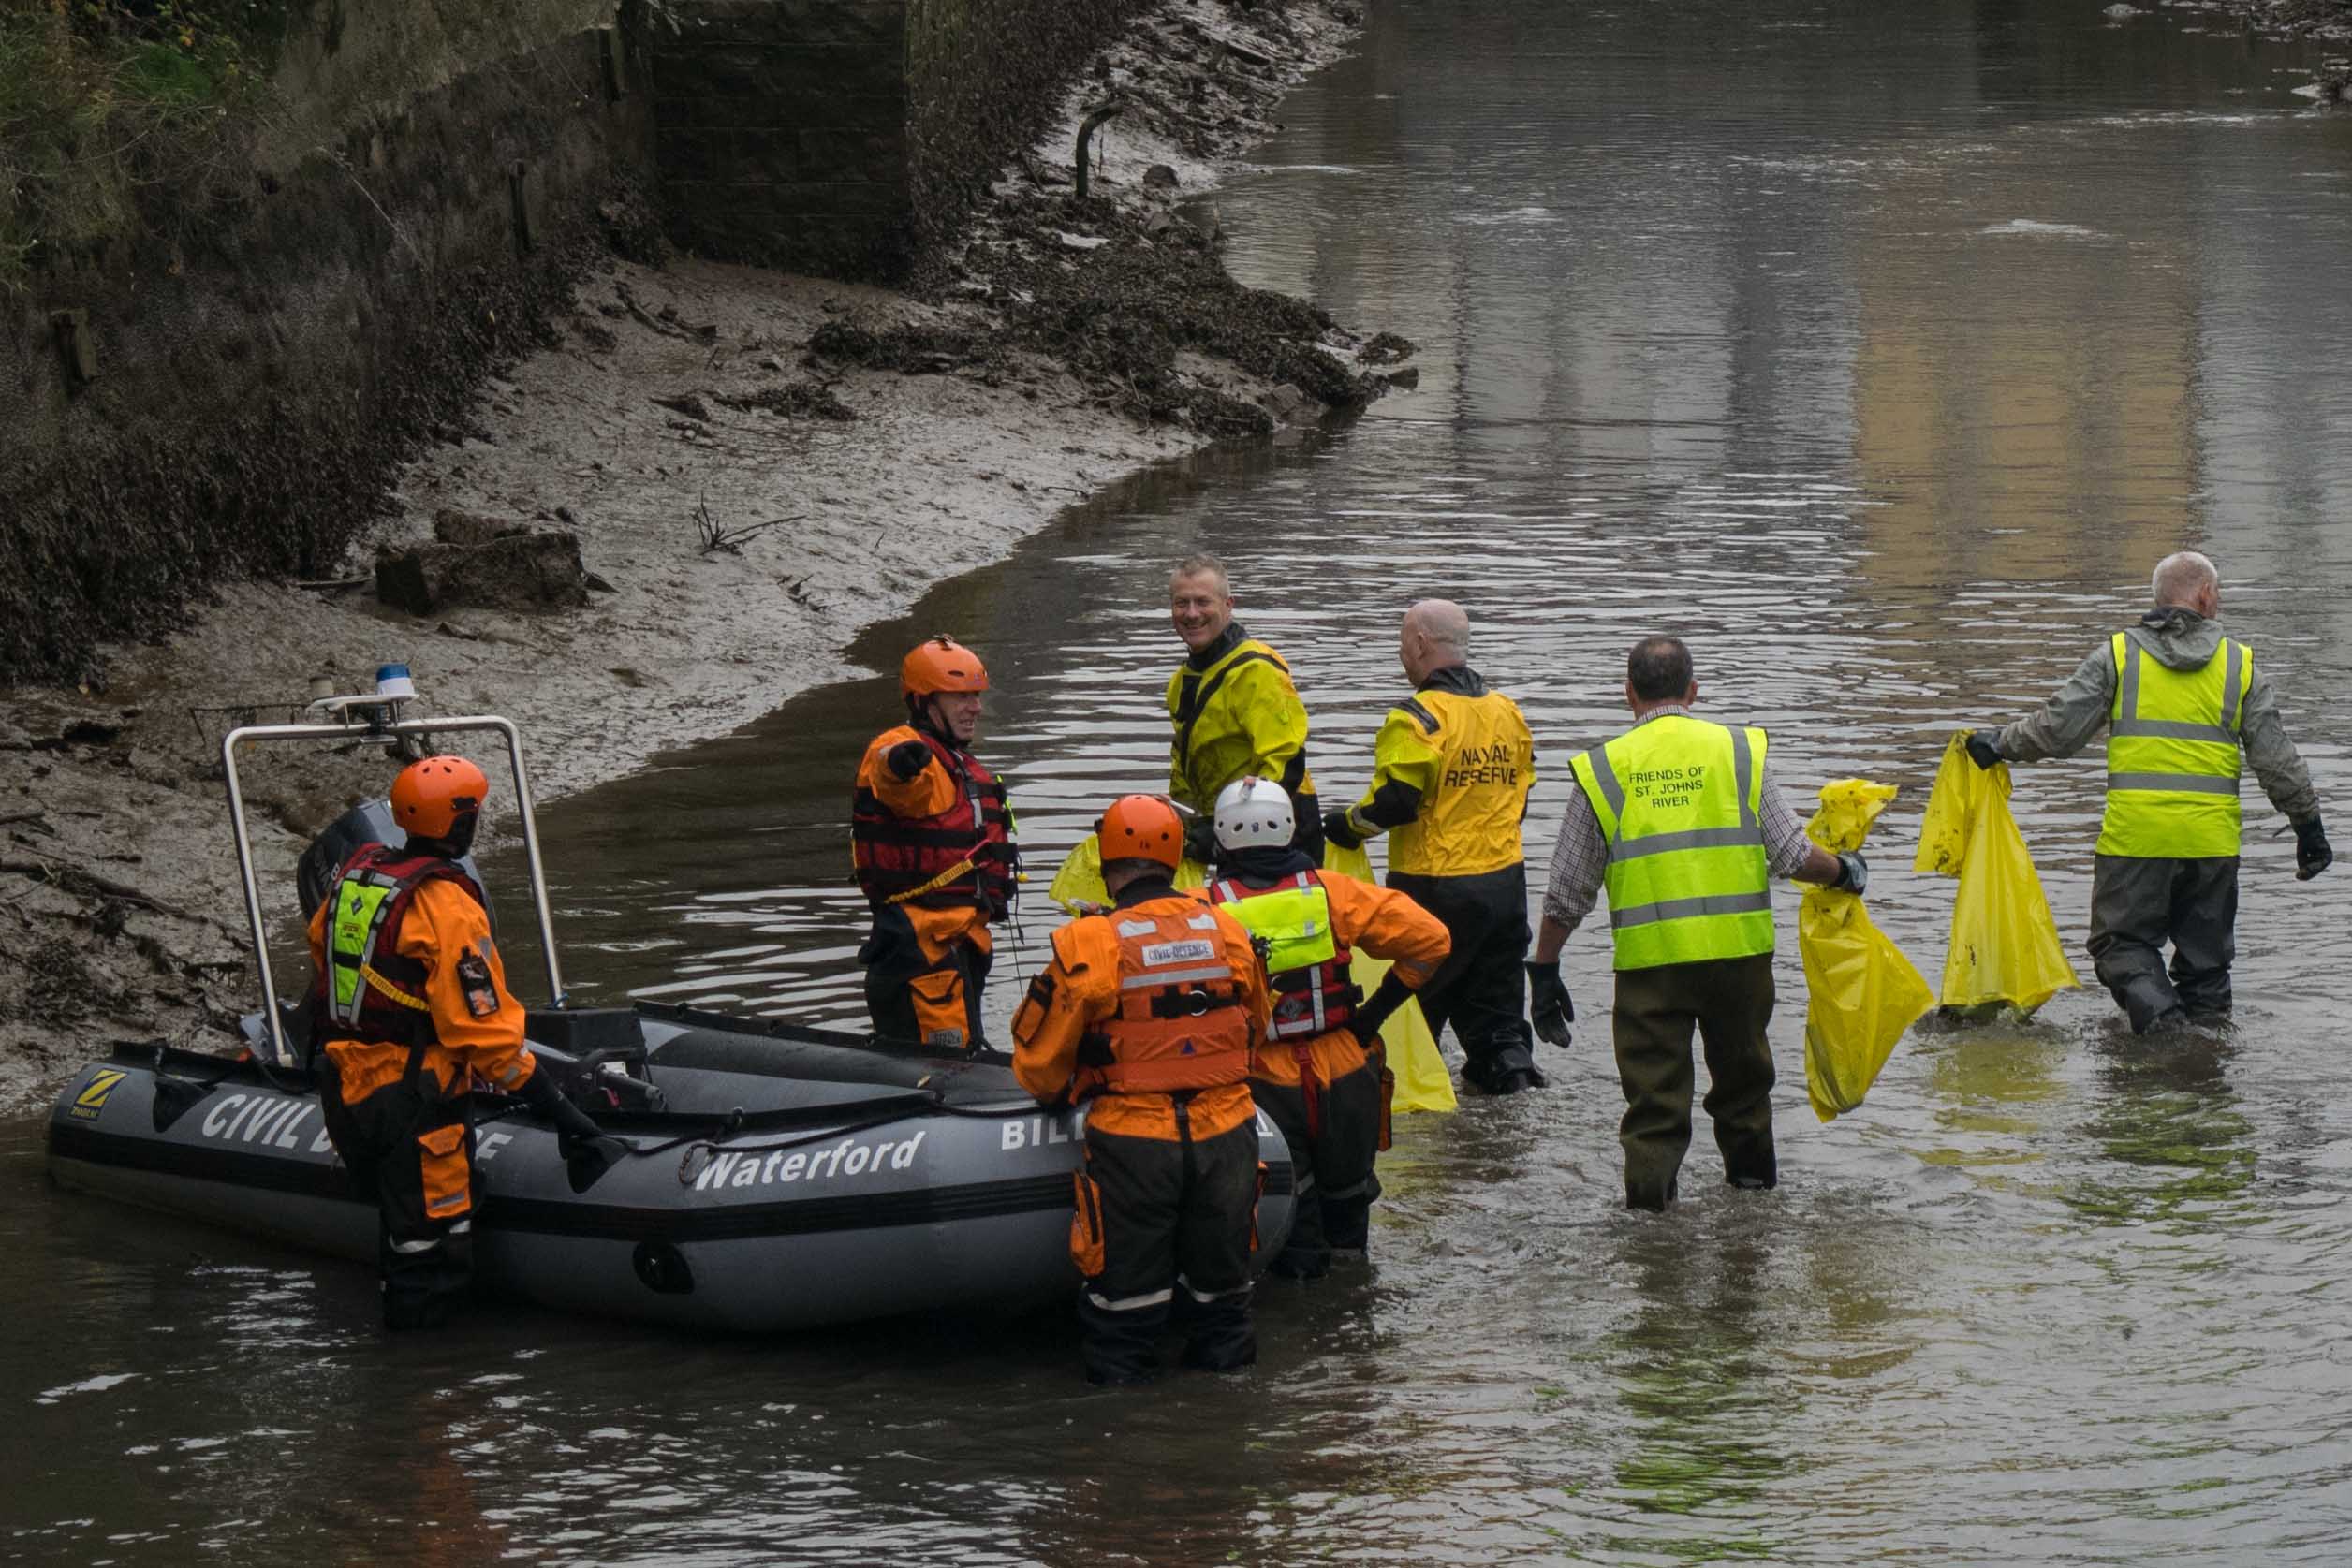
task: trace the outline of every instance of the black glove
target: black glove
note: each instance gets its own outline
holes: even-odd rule
[[[592,1151],[605,1138],[594,1120],[568,1098],[555,1081],[553,1075],[542,1065],[535,1070],[521,1092],[524,1102],[534,1110],[550,1121],[556,1132],[559,1156],[568,1162],[577,1156]]]
[[[929,764],[933,755],[932,749],[921,740],[911,739],[892,746],[885,756],[886,765],[892,775],[902,782],[913,781]]]
[[[1351,823],[1346,810],[1337,810],[1324,814],[1323,823],[1324,836],[1331,843],[1342,849],[1351,850],[1360,848],[1364,841],[1362,835],[1357,831]]]
[[[1847,851],[1835,854],[1840,869],[1838,877],[1829,885],[1830,889],[1846,891],[1860,896],[1865,892],[1869,876],[1867,862],[1859,852]]]
[[[1555,962],[1528,961],[1525,965],[1530,989],[1531,1016],[1536,1033],[1548,1043],[1566,1049],[1572,1042],[1570,1024],[1575,1017],[1572,1000]]]
[[[1369,1048],[1389,1018],[1410,999],[1411,991],[1391,969],[1371,996],[1355,1008],[1348,1027],[1360,1045]]]
[[[1185,857],[1205,866],[1213,862],[1217,854],[1213,817],[1206,813],[1189,815],[1185,820],[1183,853]]]
[[[2293,825],[2297,842],[2297,880],[2309,882],[2332,863],[2332,851],[2326,836],[2321,819],[2315,815],[2307,821]]]
[[[1980,732],[1970,732],[1964,740],[1964,748],[1972,761],[1981,769],[1990,769],[2005,760],[1999,750]]]

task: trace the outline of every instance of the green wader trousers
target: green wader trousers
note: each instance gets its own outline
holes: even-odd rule
[[[1770,1101],[1775,1072],[1766,1033],[1775,1001],[1770,953],[1751,957],[1617,971],[1612,1040],[1627,1108],[1621,1124],[1627,1207],[1661,1210],[1676,1196],[1676,1177],[1691,1140],[1694,1068],[1691,1048],[1694,1027],[1702,1040],[1711,1086],[1704,1101],[1725,1165],[1726,1180],[1746,1187],[1772,1187],[1777,1175]]]

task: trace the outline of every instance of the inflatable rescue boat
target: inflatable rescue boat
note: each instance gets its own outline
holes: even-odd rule
[[[1079,1282],[1066,1246],[1080,1146],[1078,1115],[1044,1111],[1020,1088],[999,1052],[939,1054],[844,1032],[648,1004],[623,1010],[556,1006],[527,1014],[533,1048],[626,1153],[566,1166],[551,1128],[516,1102],[477,1095],[475,1160],[481,1189],[474,1232],[476,1274],[485,1289],[551,1307],[695,1327],[772,1332],[915,1312],[1022,1308],[1069,1298]],[[492,729],[506,735],[552,997],[563,997],[519,738],[501,718],[400,721],[397,705],[341,697],[325,724],[246,727],[227,737],[223,751],[263,1000],[248,1059],[231,1060],[157,1046],[123,1047],[78,1073],[57,1099],[49,1126],[49,1167],[60,1184],[305,1248],[373,1262],[376,1245],[375,1209],[355,1193],[327,1137],[296,1010],[277,1004],[236,771],[238,747],[257,740],[370,739]],[[1288,1230],[1293,1174],[1282,1137],[1261,1113],[1260,1261],[1276,1255]]]

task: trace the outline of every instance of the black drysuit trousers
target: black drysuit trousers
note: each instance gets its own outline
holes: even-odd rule
[[[322,1108],[327,1131],[359,1194],[375,1205],[379,1218],[379,1265],[384,1323],[394,1330],[441,1326],[450,1309],[471,1293],[472,1145],[468,1095],[444,1096],[430,1073],[414,1073],[346,1104],[331,1059],[322,1054]],[[469,1194],[463,1212],[442,1219],[430,1210],[458,1190]]]
[[[2127,1014],[2134,1032],[2146,1033],[2161,1016],[2176,1008],[2194,1014],[2216,1015],[2229,1012],[2240,863],[2237,857],[2158,858],[2100,855],[2095,857],[2089,947],[2097,976]],[[2168,967],[2163,951],[2168,940],[2173,950]]]
[[[1503,1076],[1516,1070],[1533,1071],[1532,1036],[1525,1016],[1526,982],[1524,964],[1532,935],[1527,918],[1525,869],[1522,861],[1493,872],[1465,876],[1430,876],[1390,872],[1387,886],[1408,896],[1445,924],[1451,939],[1450,954],[1433,977],[1415,993],[1434,1039],[1450,1023],[1466,1057],[1463,1077],[1478,1087],[1492,1089]]]
[[[1145,1382],[1161,1369],[1155,1342],[1180,1296],[1186,1312],[1185,1366],[1228,1370],[1255,1362],[1256,1345],[1249,1310],[1249,1268],[1258,1181],[1258,1141],[1254,1119],[1210,1137],[1162,1138],[1085,1131],[1087,1181],[1073,1225],[1073,1252],[1086,1279],[1080,1304],[1085,1370],[1092,1382]]]
[[[1295,1186],[1291,1228],[1284,1248],[1272,1266],[1279,1273],[1311,1279],[1328,1272],[1333,1248],[1362,1250],[1368,1246],[1369,1210],[1379,1191],[1375,1168],[1382,1118],[1380,1070],[1375,1060],[1330,1083],[1316,1086],[1311,1115],[1307,1095],[1299,1084],[1282,1085],[1253,1078],[1252,1097],[1281,1133],[1290,1151]]]

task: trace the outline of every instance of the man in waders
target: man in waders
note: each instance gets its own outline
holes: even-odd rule
[[[470,1284],[473,1194],[468,1084],[478,1077],[551,1120],[567,1161],[603,1143],[593,1121],[565,1097],[524,1043],[524,1010],[507,990],[480,887],[456,864],[471,847],[488,784],[480,769],[461,756],[433,756],[412,764],[396,778],[390,798],[393,818],[407,837],[403,848],[365,844],[345,862],[309,925],[317,979],[310,997],[313,1040],[318,1044],[323,1110],[328,1133],[359,1190],[377,1204],[384,1322],[391,1330],[438,1326]]]
[[[1333,1250],[1366,1251],[1370,1208],[1379,1190],[1374,1169],[1376,1152],[1386,1146],[1389,1078],[1378,1035],[1382,1024],[1443,964],[1450,945],[1446,927],[1404,894],[1322,870],[1294,844],[1289,796],[1272,781],[1244,776],[1219,794],[1213,817],[1219,855],[1208,896],[1251,932],[1261,951],[1271,988],[1272,1019],[1249,1085],[1257,1104],[1279,1127],[1291,1150],[1296,1180],[1292,1229],[1272,1270],[1286,1277],[1312,1279],[1327,1273]],[[1349,977],[1354,948],[1393,964],[1369,1001]]]
[[[1418,996],[1433,1037],[1450,1022],[1465,1052],[1464,1081],[1492,1094],[1507,1094],[1546,1083],[1534,1060],[1525,1015],[1524,964],[1529,938],[1521,824],[1535,777],[1532,738],[1519,708],[1469,666],[1470,623],[1459,605],[1426,599],[1409,608],[1400,629],[1400,660],[1416,694],[1389,712],[1376,739],[1372,787],[1355,806],[1327,815],[1323,828],[1330,841],[1346,849],[1390,831],[1388,884],[1442,920],[1451,938],[1450,957]]]
[[[968,750],[977,735],[989,678],[979,657],[951,639],[936,636],[914,648],[902,663],[900,688],[908,721],[875,737],[861,758],[853,796],[852,843],[855,874],[872,908],[873,929],[857,958],[866,968],[865,991],[870,1017],[876,1034],[935,1048],[964,1049],[982,1043],[980,994],[993,957],[991,923],[1007,917],[1019,859],[1005,784]]]
[[[1079,916],[1053,933],[1051,960],[1032,982],[1013,1018],[1014,1073],[1023,1087],[1051,1108],[1085,1105],[1085,1165],[1079,1174],[1070,1250],[1085,1282],[1080,1305],[1086,1374],[1092,1383],[1146,1383],[1160,1368],[1154,1342],[1179,1290],[1188,1298],[1186,1366],[1223,1372],[1256,1361],[1248,1267],[1259,1173],[1256,1115],[1247,1080],[1266,1031],[1269,999],[1249,935],[1236,921],[1171,884],[1183,853],[1183,823],[1167,800],[1132,795],[1111,804],[1097,825],[1110,912]]]
[[[1776,1186],[1777,1166],[1769,1097],[1776,1078],[1766,1031],[1775,1003],[1771,966],[1775,939],[1769,884],[1775,875],[1862,893],[1868,868],[1860,854],[1834,855],[1813,843],[1767,769],[1767,738],[1762,728],[1716,725],[1692,715],[1698,692],[1687,647],[1677,637],[1647,637],[1631,651],[1625,696],[1635,725],[1608,743],[1580,755],[1551,870],[1531,976],[1536,1030],[1551,1044],[1568,1046],[1573,1007],[1557,968],[1561,948],[1607,887],[1614,955],[1613,1046],[1627,1108],[1621,1124],[1627,1207],[1661,1210],[1672,1201],[1692,1131],[1693,1028],[1700,1034],[1711,1084],[1705,1101],[1729,1183],[1751,1190]]]
[[[2271,685],[2246,646],[2222,635],[2217,571],[2208,557],[2185,550],[2165,558],[2152,576],[2154,607],[2138,624],[2101,641],[2040,712],[1966,740],[1978,767],[2072,756],[2107,725],[2107,801],[2095,857],[2089,948],[2096,972],[2139,1033],[2229,1013],[2241,843],[2240,778],[2249,762],[2269,799],[2294,827],[2298,880],[2314,878],[2333,860],[2307,769],[2284,728]]]
[[[1319,865],[1323,854],[1316,789],[1305,765],[1309,721],[1286,661],[1267,644],[1251,637],[1233,619],[1234,601],[1226,567],[1214,555],[1196,554],[1177,563],[1170,579],[1171,621],[1187,650],[1187,658],[1167,683],[1166,703],[1173,731],[1170,755],[1170,798],[1194,813],[1188,825],[1187,855],[1204,863],[1213,857],[1213,804],[1226,786],[1245,774],[1276,781],[1291,798],[1300,848]]]

